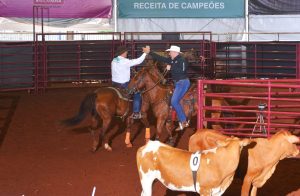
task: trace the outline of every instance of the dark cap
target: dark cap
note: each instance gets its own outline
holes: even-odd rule
[[[129,50],[125,47],[127,46],[119,46],[116,51],[114,56],[116,57],[124,53],[125,52],[126,52]]]

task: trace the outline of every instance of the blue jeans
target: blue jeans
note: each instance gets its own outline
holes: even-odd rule
[[[174,108],[176,111],[178,118],[180,122],[184,122],[187,120],[183,109],[180,103],[180,101],[183,97],[184,95],[187,91],[190,85],[190,83],[189,79],[182,79],[184,80],[180,80],[175,83],[175,87],[173,95],[171,99],[171,104]]]
[[[140,112],[142,102],[142,98],[140,93],[136,93],[134,94],[133,107],[133,112]]]
[[[133,105],[133,112],[140,112],[141,107],[142,103],[142,98],[140,93],[136,93],[134,94]],[[124,83],[120,83],[112,82],[113,86],[121,88],[125,88],[123,89],[127,88],[127,87],[129,83],[129,82]]]

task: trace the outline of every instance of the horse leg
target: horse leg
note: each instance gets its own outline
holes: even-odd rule
[[[149,101],[146,100],[148,99],[143,99],[141,111],[142,113],[142,117],[141,121],[143,124],[145,128],[146,126],[145,137],[145,143],[146,143],[150,140],[151,136],[150,128],[150,124],[148,120],[147,111],[149,110],[150,104],[149,106]]]
[[[126,133],[125,140],[125,144],[127,148],[131,148],[132,146],[131,139],[131,135],[130,137],[131,133],[131,128],[134,121],[132,118],[128,117],[127,116],[126,123]]]
[[[97,130],[99,127],[100,122],[100,118],[96,116],[93,116],[91,121],[90,132],[91,133],[93,142],[92,147],[92,152],[94,152],[98,149],[99,145],[99,140],[97,134]],[[100,127],[98,135],[99,134],[100,135],[102,131],[102,127],[101,129]]]
[[[167,143],[168,144],[171,146],[174,146],[175,144],[175,139],[172,134],[173,126],[173,122],[171,121],[166,121],[166,127],[169,137]]]
[[[161,135],[165,122],[166,121],[160,118],[157,119],[157,123],[156,130],[157,128],[156,132],[156,136],[157,137],[154,139],[159,141]]]
[[[112,151],[112,149],[108,142],[106,134],[106,132],[108,129],[111,123],[112,119],[112,118],[110,115],[109,118],[108,118],[104,121],[103,119],[103,124],[101,137],[99,137],[99,142],[100,142],[102,138],[102,140],[104,144],[104,148],[108,151]]]
[[[150,139],[151,135],[150,128],[150,124],[148,120],[147,115],[148,114],[144,113],[141,120],[143,124],[146,128],[145,135],[145,142],[147,143]]]

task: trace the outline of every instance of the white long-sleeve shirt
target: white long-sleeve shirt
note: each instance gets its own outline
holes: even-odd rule
[[[130,67],[140,64],[143,62],[146,56],[146,53],[143,53],[139,58],[135,59],[131,59],[125,58],[121,56],[114,58],[111,64],[112,81],[114,82],[121,83],[125,83],[129,81],[130,79]]]

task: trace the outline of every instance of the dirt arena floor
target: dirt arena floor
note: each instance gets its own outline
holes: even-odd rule
[[[61,129],[58,125],[59,121],[75,114],[83,97],[94,88],[71,88],[69,89],[51,89],[42,95],[33,95],[26,92],[20,93],[0,93],[0,127],[1,131],[0,162],[0,196],[31,196],[35,195],[50,196],[74,196],[91,195],[94,187],[96,196],[110,195],[115,196],[136,196],[141,194],[141,188],[136,167],[135,155],[138,148],[144,144],[144,129],[137,123],[134,135],[133,148],[127,149],[124,144],[125,135],[119,120],[115,120],[116,126],[110,133],[112,141],[113,152],[108,152],[100,148],[95,154],[90,151],[92,139],[88,129],[88,119],[80,125],[69,129]],[[264,187],[258,190],[258,196],[283,196],[300,188],[300,159],[287,159],[280,162],[274,174]],[[167,190],[157,181],[153,186],[153,196],[172,195],[197,195],[195,194],[174,192]],[[229,196],[240,195],[242,180],[235,179],[224,195]],[[193,129],[186,129],[176,146],[186,150],[189,137],[193,133]]]

